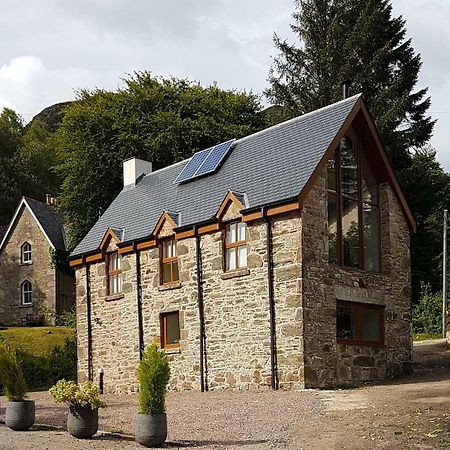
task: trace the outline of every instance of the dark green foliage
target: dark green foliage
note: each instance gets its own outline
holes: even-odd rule
[[[215,85],[205,88],[185,80],[155,78],[145,71],[125,80],[125,87],[116,93],[100,90],[79,92],[78,101],[67,107],[63,122],[55,136],[61,163],[58,169],[64,180],[59,201],[60,209],[65,215],[69,228],[69,240],[72,248],[83,237],[122,188],[122,162],[131,157],[137,157],[152,162],[155,170],[189,157],[195,152],[231,138],[238,138],[264,127],[264,117],[258,113],[260,107],[257,98],[251,94],[221,90]]]
[[[413,329],[413,333],[438,333],[442,332],[442,293],[433,294],[429,285],[422,282],[420,299],[418,303],[413,309],[412,321]]]
[[[170,370],[168,361],[164,351],[158,349],[157,345],[154,343],[146,349],[140,362],[137,371],[137,375],[139,383],[139,414],[161,414],[165,412],[165,400],[170,374]]]
[[[22,401],[25,399],[27,392],[27,387],[21,366],[16,355],[16,351],[5,343],[0,343],[0,381],[2,384],[6,395],[9,401]]]

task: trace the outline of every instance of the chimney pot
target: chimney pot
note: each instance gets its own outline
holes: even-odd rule
[[[345,100],[345,99],[349,98],[349,90],[350,82],[348,81],[344,81],[342,84],[343,99]]]
[[[128,186],[130,185],[135,186],[137,181],[142,175],[146,175],[152,173],[152,163],[138,158],[132,158],[128,160],[123,162],[123,186]]]

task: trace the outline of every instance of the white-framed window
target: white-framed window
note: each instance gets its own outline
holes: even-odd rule
[[[225,271],[231,271],[247,267],[247,252],[246,229],[246,224],[243,222],[233,222],[233,223],[226,225],[225,234]]]
[[[115,252],[108,255],[108,269],[107,273],[108,277],[108,295],[116,294],[122,292],[122,255]]]
[[[21,301],[22,305],[31,305],[32,303],[32,285],[30,281],[26,280],[22,282],[21,287]]]
[[[24,264],[30,264],[32,261],[32,247],[30,243],[26,242],[22,244],[21,249],[21,263]]]

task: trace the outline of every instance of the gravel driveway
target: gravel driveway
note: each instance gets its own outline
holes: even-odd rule
[[[205,393],[191,392],[169,393],[167,401],[168,421],[168,441],[166,446],[170,448],[235,449],[261,450],[269,448],[312,449],[425,449],[450,448],[450,352],[446,351],[442,340],[415,345],[415,376],[377,386],[367,386],[355,389],[326,391],[310,390],[287,392],[217,391]],[[142,448],[132,441],[136,403],[135,396],[104,396],[109,407],[100,411],[99,425],[101,430],[123,435],[101,434],[90,440],[78,441],[61,431],[33,431],[25,433],[15,433],[0,425],[0,449],[22,450],[37,447],[50,450],[71,449],[129,449]],[[37,423],[58,427],[65,425],[66,407],[52,404],[46,392],[31,394],[36,401]]]

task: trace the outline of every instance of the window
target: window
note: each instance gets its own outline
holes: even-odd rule
[[[21,301],[22,305],[31,305],[32,303],[32,286],[30,281],[26,280],[21,284]]]
[[[176,243],[176,239],[167,239],[162,242],[161,247],[161,284],[168,284],[173,283],[179,281],[179,273],[177,252]]]
[[[384,345],[384,307],[377,305],[339,301],[338,299],[337,304],[337,333],[336,335],[338,343],[347,344],[380,345]]]
[[[336,263],[349,267],[355,267],[369,271],[380,271],[380,218],[378,186],[359,143],[355,145],[350,138],[345,137],[331,159],[327,162],[328,221],[328,248],[329,262]]]
[[[247,254],[246,231],[246,224],[242,222],[236,222],[227,225],[225,232],[225,270],[229,271],[247,267]]]
[[[108,278],[108,295],[116,294],[122,292],[122,256],[116,252],[108,255],[107,262],[108,266],[108,270],[107,274]]]
[[[22,245],[21,250],[21,263],[24,264],[28,264],[32,263],[32,248],[30,243],[26,242]]]
[[[179,311],[164,313],[160,314],[161,330],[161,348],[167,349],[179,347],[180,336],[179,315]]]

